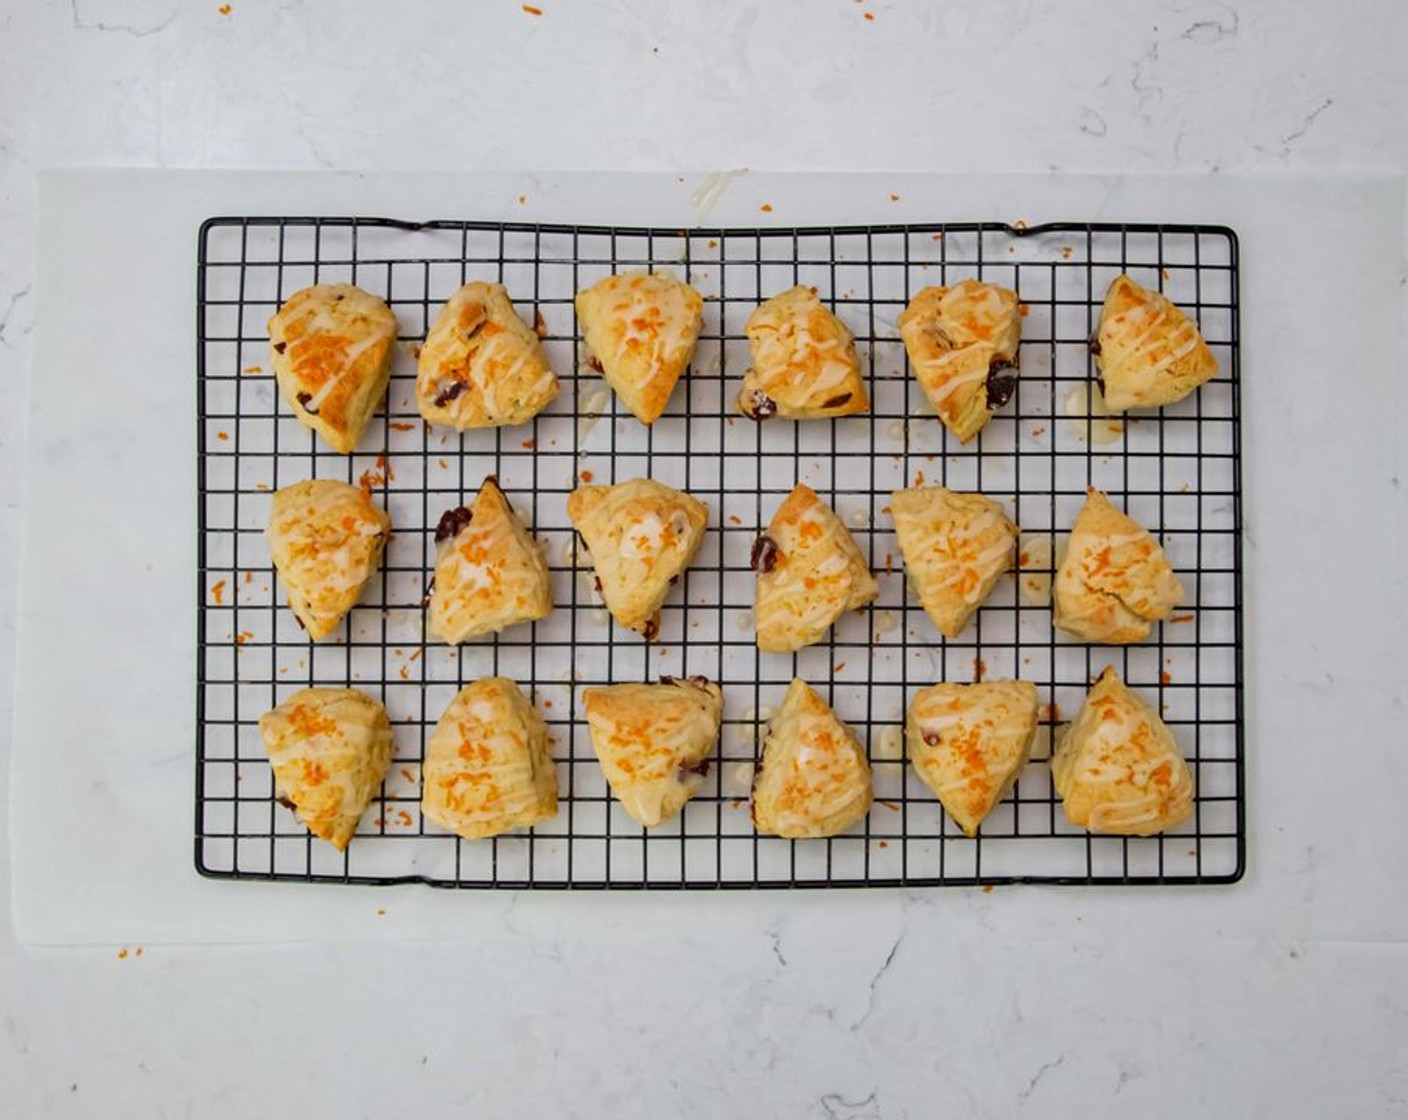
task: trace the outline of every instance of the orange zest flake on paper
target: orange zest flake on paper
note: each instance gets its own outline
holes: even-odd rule
[[[413,819],[409,813],[404,809],[399,809],[396,814],[397,822],[406,827],[411,827],[414,823]]]
[[[404,665],[399,668],[398,674],[401,680],[405,681],[410,679],[409,666]]]
[[[974,657],[974,682],[980,682],[983,680],[986,670],[985,662],[980,657]]]
[[[390,424],[391,428],[398,431],[409,431],[413,430],[415,426],[413,422],[397,421]]]
[[[409,662],[413,663],[421,657],[424,652],[424,647],[415,650],[409,657]]]
[[[216,433],[218,441],[229,441],[229,433],[223,430],[221,430]]]
[[[532,5],[524,4],[520,6],[525,13],[535,16],[541,16],[544,14],[542,9]]]
[[[901,806],[897,803],[886,800],[877,800],[877,803],[896,813],[901,812]]]
[[[914,478],[914,486],[919,487],[923,486],[925,481],[925,477],[922,470],[916,470]]]
[[[1161,683],[1165,685],[1170,684],[1172,679],[1170,673],[1166,671],[1162,671],[1160,675]]]
[[[118,959],[126,959],[129,955],[129,951],[125,947],[118,949],[117,955]]]
[[[222,579],[213,584],[210,590],[211,595],[217,605],[223,605],[223,597],[226,584],[226,580]]]
[[[769,213],[773,212],[773,206],[769,203],[763,203],[760,208],[762,212]]]
[[[437,464],[440,469],[447,469],[448,465],[444,458],[437,459]]]
[[[243,372],[246,374],[263,374],[263,367],[256,365],[244,367]]]
[[[889,197],[892,202],[899,201],[901,197],[897,192],[891,192]]]
[[[530,438],[523,441],[521,445],[524,449],[529,450],[535,449],[536,443],[535,439]]]
[[[717,239],[710,238],[708,242],[708,248],[713,249],[717,249],[719,243]]]
[[[981,888],[983,893],[987,894],[992,893],[993,889],[994,889],[992,884],[986,884]]]
[[[580,472],[579,476],[582,482],[589,484],[594,480],[594,473],[590,470],[584,470]]]
[[[257,491],[266,492],[270,489],[269,484],[262,482],[256,482],[253,488]]]
[[[535,321],[534,328],[535,332],[540,339],[546,338],[549,333],[548,325],[540,309],[535,311]]]
[[[241,646],[255,637],[253,631],[242,631],[235,635],[235,643]]]
[[[413,772],[408,769],[402,768],[399,772],[404,779],[409,783],[414,783],[415,779]]]
[[[887,574],[893,574],[893,554],[888,552],[887,553],[885,559],[885,569]]]
[[[386,916],[387,911],[383,908],[378,908],[376,911],[376,916],[381,917]]]
[[[1189,614],[1174,616],[1170,619],[1170,623],[1184,623],[1193,621],[1195,615]]]
[[[231,14],[232,10],[232,6],[227,3],[218,6],[217,11],[223,16],[227,16]]]
[[[875,17],[873,13],[868,12],[863,13],[863,18],[868,21],[874,21]]]
[[[518,205],[522,206],[526,204],[527,200],[527,195],[517,195],[517,201]]]
[[[1019,307],[1019,313],[1021,317],[1025,318],[1030,315],[1030,307],[1026,304],[1021,304]]]
[[[1067,260],[1071,259],[1073,252],[1073,248],[1069,246],[1062,247],[1061,254],[1063,259]]]
[[[1044,434],[1047,429],[1043,426],[1032,429],[1032,433],[1033,438],[1037,438]]]
[[[877,842],[877,846],[882,849],[889,847],[889,842],[882,839]]]
[[[838,662],[833,667],[833,673],[838,674],[844,670],[846,666],[846,662]]]

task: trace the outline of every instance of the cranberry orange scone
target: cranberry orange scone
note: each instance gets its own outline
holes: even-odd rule
[[[944,807],[969,837],[975,835],[981,822],[1007,794],[1029,759],[1038,719],[1038,699],[1035,685],[1022,681],[998,680],[967,684],[944,682],[918,691],[910,707],[906,727],[907,750],[918,775],[935,793]]]
[[[630,816],[644,827],[653,827],[673,817],[695,793],[709,772],[708,758],[719,736],[724,701],[720,687],[700,676],[682,680],[663,678],[660,684],[623,684],[584,690],[583,699],[591,742],[614,796]]]
[[[577,294],[575,304],[588,349],[599,364],[605,380],[638,419],[651,425],[663,412],[677,382],[692,357],[702,325],[702,298],[697,290],[665,271],[634,271],[609,276]]]
[[[1140,641],[1149,636],[1153,622],[1166,618],[1183,596],[1183,589],[1159,544],[1148,531],[1112,505],[1104,494],[1091,488],[1085,504],[1072,529],[1066,554],[1057,572],[1053,587],[1054,625],[1077,637],[1092,642],[1119,644]]]
[[[559,385],[537,334],[516,312],[504,285],[477,281],[465,284],[445,303],[419,351],[416,391],[419,412],[427,421],[461,430],[522,424],[534,417],[558,395]]]
[[[355,688],[309,688],[298,691],[259,719],[259,729],[271,762],[276,794],[314,834],[343,851],[355,833],[359,821],[384,779],[392,755],[392,730],[383,705]]]
[[[869,762],[853,731],[840,720],[810,685],[799,679],[792,680],[780,708],[768,726],[761,761],[752,792],[752,817],[757,830],[787,838],[817,838],[837,835],[864,817],[872,806],[873,792]]]
[[[809,486],[799,483],[778,509],[764,534],[758,538],[753,548],[752,567],[757,573],[755,612],[758,648],[768,652],[790,652],[819,641],[846,610],[855,610],[875,600],[879,588],[847,527]]]
[[[918,382],[943,423],[964,444],[988,423],[996,409],[1007,403],[1015,390],[1021,326],[1020,305],[1015,291],[969,279],[950,287],[929,287],[920,291],[901,314],[897,323]]]
[[[1157,714],[1124,684],[1113,667],[1107,667],[1089,692],[1074,722],[1067,728],[1058,743],[1051,764],[1054,785],[1071,823],[1092,832],[1141,836],[1155,834],[1186,820],[1192,811],[1194,778],[1170,731]]]
[[[422,816],[440,826],[472,840],[532,826],[557,812],[557,778],[544,721],[514,681],[499,676],[474,681],[459,692],[442,715],[427,746],[422,771]]]
[[[347,614],[378,567],[391,529],[390,517],[361,489],[336,480],[307,480],[281,488],[274,494],[266,533],[275,567],[288,596],[290,608],[313,640],[329,635]]]
[[[904,559],[908,581],[933,623],[946,638],[953,638],[962,632],[982,602],[990,595],[1000,576],[1012,566],[1018,531],[999,503],[982,495],[950,491],[940,486],[897,491],[892,494],[891,511]]]
[[[604,601],[617,622],[651,640],[658,634],[660,610],[671,586],[690,564],[703,541],[707,519],[707,507],[695,498],[649,479],[638,479],[611,486],[580,486],[567,497],[567,513],[589,550]]]
[[[303,424],[316,431],[338,452],[352,453],[370,418],[385,396],[398,324],[394,314],[383,300],[350,284],[319,284],[293,294],[268,322],[274,372],[281,394]]]
[[[488,476],[471,506],[451,509],[441,517],[435,533],[437,557],[429,605],[428,632],[451,644],[502,630],[512,625],[544,618],[553,608],[550,573],[540,545],[515,514],[493,476]]]
[[[815,289],[798,285],[767,300],[753,312],[744,328],[751,347],[751,367],[745,372],[736,407],[743,415],[762,421],[776,415],[794,419],[839,417],[868,410],[869,403],[851,331],[818,299]]]
[[[1162,406],[1182,399],[1218,373],[1217,362],[1195,324],[1162,294],[1146,290],[1127,275],[1120,275],[1109,287],[1103,307],[1094,351],[1106,408],[1111,412]]]

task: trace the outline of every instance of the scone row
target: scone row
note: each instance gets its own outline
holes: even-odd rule
[[[350,284],[319,284],[293,294],[268,322],[273,368],[282,395],[296,417],[341,453],[351,453],[386,393],[398,320],[384,300]],[[545,331],[522,320],[503,284],[471,280],[443,305],[417,354],[416,400],[424,420],[462,430],[523,424],[539,414],[561,391],[540,338]],[[896,323],[916,379],[941,421],[963,444],[971,440],[1014,395],[1019,364],[1022,308],[1016,291],[968,278],[952,286],[924,287],[908,304]],[[659,419],[693,355],[703,323],[703,296],[664,269],[613,274],[576,294],[575,307],[592,365],[631,412],[647,426]],[[756,420],[833,418],[868,411],[869,401],[853,334],[810,287],[797,285],[760,303],[744,326],[752,356],[736,401],[737,412]],[[1106,411],[1159,406],[1180,400],[1217,373],[1217,363],[1195,324],[1167,299],[1122,274],[1110,285],[1092,347]]]
[[[446,708],[426,746],[421,779],[421,812],[427,821],[467,839],[490,837],[538,824],[557,814],[558,782],[547,725],[516,682],[493,676],[465,685]],[[1054,787],[1073,826],[1112,835],[1152,835],[1183,822],[1193,810],[1193,775],[1161,717],[1107,668],[1096,681],[1075,719],[1062,733],[1050,763]],[[610,791],[627,814],[647,829],[676,817],[707,778],[722,725],[723,692],[705,677],[666,678],[655,684],[620,684],[583,690],[588,733]],[[391,723],[381,703],[355,688],[305,688],[259,719],[278,797],[312,833],[344,851],[384,780],[393,755]],[[970,838],[1013,786],[1028,762],[1038,722],[1037,688],[1026,681],[998,680],[966,684],[945,682],[918,690],[908,707],[904,750],[916,773]],[[870,762],[858,738],[808,682],[794,678],[765,732],[750,795],[751,818],[757,831],[793,840],[839,836],[863,820],[874,802]]]
[[[453,645],[544,618],[553,610],[551,575],[542,545],[518,516],[491,475],[470,504],[445,511],[435,529],[436,562],[425,603],[428,634]],[[589,555],[599,593],[616,623],[652,641],[658,634],[662,606],[699,551],[709,522],[706,503],[648,478],[608,486],[582,485],[569,494],[566,510]],[[864,609],[878,597],[879,586],[845,523],[809,486],[799,482],[750,549],[750,566],[756,574],[754,619],[757,646],[762,652],[789,653],[822,641],[845,612]],[[295,617],[314,641],[334,631],[376,571],[392,527],[390,519],[362,489],[337,481],[311,479],[275,492],[267,531],[272,557]],[[1142,641],[1178,604],[1184,591],[1159,542],[1093,488],[1071,532],[1053,587],[1055,626],[1085,641],[1114,644]],[[1019,530],[997,500],[935,487],[896,490],[888,507],[898,537],[909,585],[940,634],[951,639],[960,635],[1014,561]]]

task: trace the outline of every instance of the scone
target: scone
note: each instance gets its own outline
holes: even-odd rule
[[[719,736],[724,706],[720,687],[700,676],[681,680],[663,678],[660,684],[625,684],[586,689],[583,694],[588,729],[595,752],[614,796],[630,816],[647,829],[675,816],[703,782],[709,770],[708,758]]]
[[[741,414],[760,421],[778,415],[793,419],[838,417],[868,410],[869,404],[851,332],[819,299],[814,289],[798,285],[771,298],[754,310],[745,327],[751,350],[751,365],[744,375],[737,406]]]
[[[1092,488],[1071,532],[1066,553],[1053,584],[1054,625],[1083,640],[1120,645],[1148,638],[1153,623],[1166,617],[1183,597],[1183,589],[1157,541],[1141,526],[1112,505],[1104,494]]]
[[[800,482],[777,510],[765,534],[758,538],[752,551],[752,567],[757,573],[755,609],[758,649],[769,652],[791,652],[821,640],[842,613],[862,607],[877,598],[879,588],[847,527],[810,487]]]
[[[493,836],[518,828],[527,828],[557,812],[557,779],[545,723],[515,682],[499,676],[477,680],[462,689],[443,713],[427,745],[422,770],[422,814],[425,819],[468,839]]]
[[[1061,736],[1050,765],[1057,794],[1062,797],[1066,814],[1072,825],[1099,833],[1142,836],[1159,833],[1187,819],[1192,811],[1194,778],[1170,731],[1157,714],[1124,684],[1113,667],[1107,667],[1089,692],[1077,716]]]
[[[397,332],[397,318],[383,300],[350,284],[319,284],[294,293],[268,322],[273,370],[282,395],[303,424],[319,433],[330,446],[342,453],[352,453],[370,418],[385,396]]]
[[[858,739],[808,683],[794,678],[766,733],[762,757],[752,791],[752,817],[757,830],[787,838],[818,838],[838,835],[864,817],[872,806],[873,792],[869,763]]]
[[[891,511],[903,556],[909,584],[939,631],[947,638],[954,638],[965,629],[976,610],[992,591],[1000,576],[1012,566],[1018,531],[998,502],[978,494],[953,492],[941,487],[899,490],[892,494]]]
[[[567,497],[567,513],[590,552],[603,599],[617,623],[651,640],[658,634],[660,609],[671,588],[691,562],[702,543],[707,521],[707,507],[697,499],[649,479],[637,479],[613,486],[580,486]]]
[[[551,575],[540,545],[515,514],[493,476],[488,476],[471,506],[451,509],[440,518],[435,534],[437,557],[429,605],[428,632],[451,644],[502,630],[514,624],[541,619],[552,611]]]
[[[1106,408],[1113,413],[1133,408],[1151,408],[1176,402],[1216,375],[1218,364],[1195,324],[1162,294],[1144,289],[1127,275],[1121,275],[1110,285],[1104,302],[1096,341],[1092,344]]]
[[[605,380],[635,416],[644,424],[652,424],[663,412],[677,382],[692,356],[702,325],[702,298],[697,290],[665,271],[648,272],[641,270],[609,276],[577,294],[575,304],[588,349],[600,365]]]
[[[534,417],[558,395],[559,385],[536,331],[517,314],[504,285],[477,281],[465,284],[445,303],[419,351],[415,392],[420,413],[427,421],[461,430],[522,424]]]
[[[1021,326],[1020,305],[1015,291],[969,279],[950,287],[927,287],[917,294],[897,319],[901,335],[919,384],[945,426],[964,444],[988,423],[996,409],[1007,403],[1015,390]]]
[[[347,614],[378,567],[391,529],[390,518],[362,489],[334,480],[305,480],[274,492],[266,534],[279,578],[288,595],[290,609],[312,639],[317,640],[331,632]]]
[[[1007,794],[1029,759],[1038,719],[1038,700],[1036,686],[1022,681],[998,680],[967,684],[945,682],[919,690],[911,703],[906,724],[906,746],[916,772],[968,836],[974,836],[981,822]]]
[[[308,688],[299,691],[260,718],[259,729],[271,763],[277,799],[291,807],[300,821],[314,834],[343,851],[355,833],[358,822],[378,790],[390,764],[393,733],[383,704],[353,688]]]

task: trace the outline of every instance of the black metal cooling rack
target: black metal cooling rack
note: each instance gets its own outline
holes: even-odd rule
[[[202,874],[227,878],[511,888],[707,888],[1048,883],[1169,884],[1231,882],[1242,876],[1245,849],[1239,419],[1238,246],[1232,230],[1213,226],[1064,223],[1022,228],[997,223],[693,230],[347,218],[224,217],[201,226],[198,270],[198,625],[195,860]],[[534,698],[553,732],[562,798],[557,817],[524,834],[465,842],[419,817],[419,766],[434,723],[462,683],[492,673],[514,677]],[[1052,790],[1048,766],[1052,729],[1076,710],[1092,677],[1110,663],[1163,713],[1196,773],[1196,808],[1190,822],[1158,838],[1095,837],[1070,827]],[[312,282],[351,281],[386,298],[402,328],[387,404],[350,457],[331,452],[281,407],[271,373],[265,324],[283,299]],[[528,426],[461,434],[423,425],[414,405],[414,346],[446,297],[469,278],[502,281],[529,322],[536,317],[565,392]],[[577,711],[582,686],[697,673],[721,681],[726,695],[725,727],[706,784],[677,819],[647,834],[612,803]],[[312,838],[276,800],[256,720],[290,692],[311,684],[356,685],[383,700],[395,725],[396,760],[346,854]],[[564,498],[579,481],[617,482],[645,475],[684,489],[709,503],[712,527],[701,553],[665,607],[660,636],[650,646],[611,623],[578,565]],[[1032,763],[974,840],[962,836],[898,750],[906,703],[917,686],[984,675],[1031,679],[1042,693],[1042,724]],[[546,620],[454,649],[424,639],[420,603],[433,562],[432,532],[440,513],[472,495],[491,472],[549,549],[557,608]],[[915,290],[972,276],[1014,287],[1026,307],[1018,394],[966,448],[947,435],[909,375],[894,319]],[[760,729],[794,673],[813,683],[869,746],[878,800],[864,825],[832,840],[792,842],[753,834],[746,801]],[[806,480],[846,519],[882,586],[871,610],[842,619],[826,642],[789,656],[760,654],[752,643],[750,545],[795,481]],[[1137,647],[1092,647],[1055,632],[1044,593],[1059,545],[1090,485],[1098,486],[1159,535],[1192,600]],[[394,518],[385,564],[341,629],[313,645],[282,604],[263,533],[272,490],[308,476],[364,482]],[[572,294],[607,273],[631,267],[671,267],[705,294],[705,326],[693,363],[660,421],[645,429],[616,404],[583,359]],[[1004,499],[1023,531],[1021,578],[1006,578],[960,639],[944,642],[906,591],[886,507],[890,491],[923,479]],[[833,421],[752,423],[731,410],[748,351],[742,325],[759,300],[795,283],[813,284],[855,333],[870,386],[872,412]],[[1091,409],[1089,348],[1106,286],[1120,271],[1162,291],[1196,317],[1221,366],[1220,376],[1177,405],[1114,424]]]

